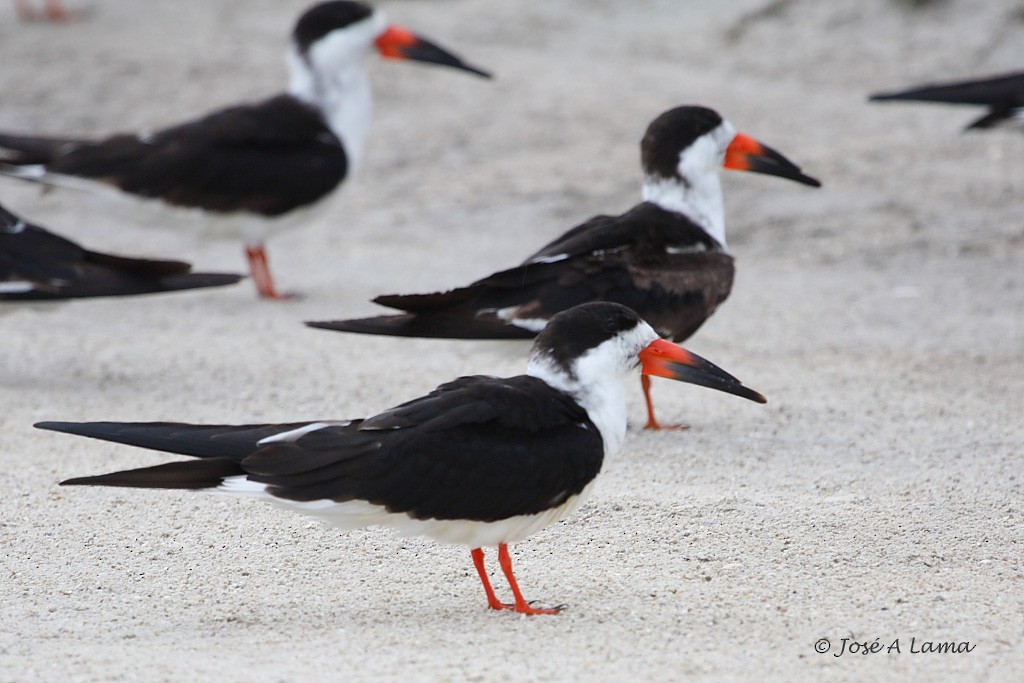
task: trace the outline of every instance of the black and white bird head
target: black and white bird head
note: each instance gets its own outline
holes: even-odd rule
[[[641,157],[645,178],[642,197],[668,211],[685,214],[725,247],[724,209],[719,171],[722,167],[784,177],[810,186],[819,187],[821,182],[802,173],[798,167],[777,151],[742,133],[715,111],[702,106],[679,106],[663,113],[650,124],[641,142]]]
[[[368,126],[372,108],[369,82],[364,63],[366,58],[375,51],[387,59],[410,60],[447,66],[489,78],[488,73],[467,63],[452,53],[403,27],[390,25],[383,11],[359,2],[334,0],[317,4],[306,11],[297,22],[292,35],[293,44],[288,56],[290,76],[289,93],[320,110],[334,133],[342,139],[351,163],[360,160],[365,130]]]
[[[317,4],[305,12],[298,21],[293,32],[295,50],[314,69],[344,68],[347,64],[358,63],[376,49],[383,57],[391,59],[405,59],[442,65],[467,71],[485,77],[491,77],[488,73],[470,65],[448,51],[405,28],[389,24],[383,12],[362,3],[345,0],[336,0]]]
[[[616,303],[597,302],[579,305],[555,315],[535,339],[529,358],[527,373],[574,397],[602,432],[607,447],[612,451],[625,434],[625,381],[635,372],[696,384],[764,403],[765,398],[710,362],[660,337],[650,325],[629,308]]]

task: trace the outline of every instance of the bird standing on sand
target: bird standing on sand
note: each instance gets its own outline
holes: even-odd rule
[[[613,301],[633,309],[662,336],[677,342],[690,337],[731,293],[735,263],[726,246],[723,198],[719,175],[720,167],[781,176],[816,188],[821,184],[773,149],[740,132],[713,110],[700,106],[681,106],[663,113],[650,124],[641,142],[641,157],[644,174],[643,203],[618,216],[596,216],[565,233],[515,267],[492,274],[469,285],[442,293],[378,296],[374,302],[406,313],[361,319],[309,322],[312,327],[367,334],[462,339],[521,339],[536,336],[556,313],[587,301]],[[650,379],[642,377],[648,412],[647,428],[659,429],[649,391]]]
[[[286,227],[286,217],[299,218],[337,188],[361,159],[372,108],[370,84],[363,60],[374,48],[385,57],[440,64],[484,76],[489,75],[404,28],[389,25],[383,13],[359,2],[333,1],[315,5],[300,17],[292,34],[293,44],[288,56],[289,81],[288,92],[257,103],[227,108],[192,121],[155,132],[115,135],[101,140],[43,137],[0,133],[0,173],[56,185],[81,185],[81,179],[115,186],[125,192],[208,213],[213,223],[243,237],[252,277],[261,297],[281,298],[269,271],[264,243],[272,229]]]
[[[603,464],[619,450],[626,433],[624,381],[634,371],[702,385],[762,403],[766,399],[709,362],[665,340],[631,310],[613,303],[590,303],[557,314],[534,342],[526,374],[509,378],[465,376],[440,386],[429,394],[362,420],[231,426],[204,426],[172,423],[42,422],[37,427],[195,457],[152,467],[68,480],[62,484],[199,490],[265,499],[346,529],[383,524],[405,535],[422,535],[443,542],[469,546],[490,607],[530,614],[552,614],[559,610],[533,607],[521,594],[506,547],[569,515],[585,501]],[[514,604],[501,603],[491,586],[484,563],[483,546],[498,546],[499,561],[514,596]]]

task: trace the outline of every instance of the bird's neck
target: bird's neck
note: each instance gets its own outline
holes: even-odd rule
[[[623,381],[619,378],[605,378],[586,388],[576,397],[579,403],[587,412],[592,422],[599,428],[604,444],[605,458],[611,458],[619,451],[625,438],[627,423],[625,391]]]
[[[654,204],[667,211],[683,215],[699,226],[725,249],[727,246],[725,233],[724,206],[720,179],[717,173],[707,173],[694,179],[666,178],[650,174],[645,180],[642,191],[643,199]]]
[[[539,378],[554,389],[570,396],[587,412],[588,416],[600,433],[603,441],[605,458],[610,458],[618,452],[624,440],[626,432],[626,404],[624,383],[623,378],[610,374],[602,374],[589,381],[582,381],[554,364],[549,358],[535,357],[530,360],[527,371],[529,375]]]
[[[372,93],[368,75],[363,64],[358,62],[332,68],[316,68],[293,48],[288,55],[289,79],[288,94],[314,107],[321,113],[327,126],[342,142],[350,168],[357,167],[363,156],[365,141],[372,113]]]

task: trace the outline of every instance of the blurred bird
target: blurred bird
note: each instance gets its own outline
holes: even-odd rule
[[[190,273],[191,266],[185,262],[124,257],[87,250],[68,240],[27,222],[0,206],[0,309],[8,309],[12,302],[34,302],[93,297],[137,295],[234,284],[243,278],[239,275],[212,273]]]
[[[267,261],[264,243],[272,228],[286,227],[282,217],[303,218],[305,211],[329,195],[360,161],[372,110],[370,85],[363,60],[374,48],[386,58],[413,60],[444,65],[487,77],[484,72],[404,28],[388,25],[383,13],[359,2],[334,1],[318,4],[302,14],[295,27],[288,59],[290,75],[288,92],[254,104],[246,104],[217,111],[202,118],[155,132],[122,134],[98,140],[44,137],[0,133],[0,172],[47,184],[81,186],[80,179],[111,185],[132,194],[207,212],[216,223],[244,237],[251,274],[260,296],[267,298],[283,298],[275,287]]]
[[[1002,127],[1024,129],[1024,72],[1017,72],[995,77],[924,86],[897,92],[870,95],[870,101],[913,101],[968,105],[981,105],[990,108],[987,113],[966,126],[965,130]]]
[[[46,20],[61,23],[75,20],[84,14],[85,9],[68,9],[62,0],[43,0],[41,14],[36,9],[37,3],[27,0],[14,0],[15,7],[19,17],[23,21],[31,21]]]
[[[515,267],[492,274],[469,285],[442,293],[378,296],[374,302],[406,313],[361,319],[309,322],[312,327],[367,334],[464,339],[496,339],[531,338],[541,331],[555,313],[588,301],[612,301],[632,308],[662,336],[678,342],[692,335],[730,293],[734,275],[734,261],[726,246],[723,199],[719,175],[720,167],[775,175],[816,187],[821,184],[773,149],[740,132],[710,108],[683,105],[663,113],[650,124],[641,142],[641,157],[644,174],[643,203],[618,216],[596,216],[565,233]],[[647,428],[658,429],[649,390],[649,377],[642,377],[648,412]]]
[[[528,614],[552,614],[560,610],[534,607],[522,597],[506,547],[569,515],[585,501],[605,459],[616,454],[626,434],[624,379],[635,371],[698,384],[762,403],[766,399],[711,363],[663,339],[631,310],[616,304],[592,302],[558,314],[535,340],[525,375],[508,378],[481,376],[460,377],[423,396],[363,420],[234,426],[202,426],[172,423],[42,422],[36,427],[190,456],[198,459],[65,481],[61,484],[198,490],[264,499],[346,529],[383,524],[404,535],[422,535],[441,542],[468,545],[490,607]],[[497,546],[500,563],[514,597],[514,604],[501,603],[493,590],[485,567],[482,546]]]

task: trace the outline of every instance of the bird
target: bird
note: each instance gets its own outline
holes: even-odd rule
[[[242,275],[214,273],[192,273],[190,264],[178,261],[127,257],[88,250],[65,238],[24,220],[0,205],[0,308],[8,308],[15,302],[38,302],[81,298],[136,295],[237,284]]]
[[[1024,129],[1024,71],[991,77],[915,87],[905,91],[872,94],[869,101],[914,101],[987,106],[988,112],[965,127],[965,131],[1000,127]]]
[[[375,48],[383,57],[444,65],[485,77],[490,75],[403,27],[390,25],[382,11],[358,2],[333,1],[317,4],[303,13],[295,25],[288,57],[289,79],[288,91],[262,101],[225,108],[193,120],[157,131],[115,135],[95,140],[0,133],[0,173],[43,183],[81,187],[104,183],[124,192],[207,213],[212,224],[242,235],[253,281],[261,298],[282,299],[271,276],[264,243],[272,229],[287,227],[285,216],[296,222],[307,216],[306,210],[330,195],[360,162],[372,111],[371,90],[364,59]]]
[[[75,422],[40,422],[35,427],[194,457],[155,466],[65,480],[61,484],[192,490],[262,498],[344,529],[381,525],[407,536],[422,535],[443,543],[468,546],[490,608],[528,614],[554,614],[561,608],[537,608],[524,598],[513,572],[508,546],[569,515],[587,499],[604,462],[618,452],[626,434],[624,382],[635,371],[708,387],[764,404],[765,398],[707,360],[665,340],[633,311],[619,304],[599,302],[580,305],[556,315],[533,343],[525,375],[511,377],[465,376],[441,385],[430,393],[364,419],[227,426],[171,423]],[[488,578],[483,548],[494,546],[514,598],[513,603],[500,602]]]
[[[718,170],[722,167],[775,175],[817,188],[821,185],[778,152],[741,132],[711,108],[686,104],[664,112],[650,123],[640,144],[644,178],[641,203],[618,216],[600,215],[590,218],[544,246],[517,266],[499,271],[463,287],[437,293],[377,296],[373,301],[404,313],[370,318],[306,322],[310,327],[363,334],[462,339],[528,339],[538,334],[555,313],[588,301],[612,301],[632,308],[662,336],[679,342],[691,336],[730,294],[734,276],[734,260],[726,245],[723,199]],[[647,429],[660,429],[650,394],[650,380],[646,375],[641,379],[648,414]]]

